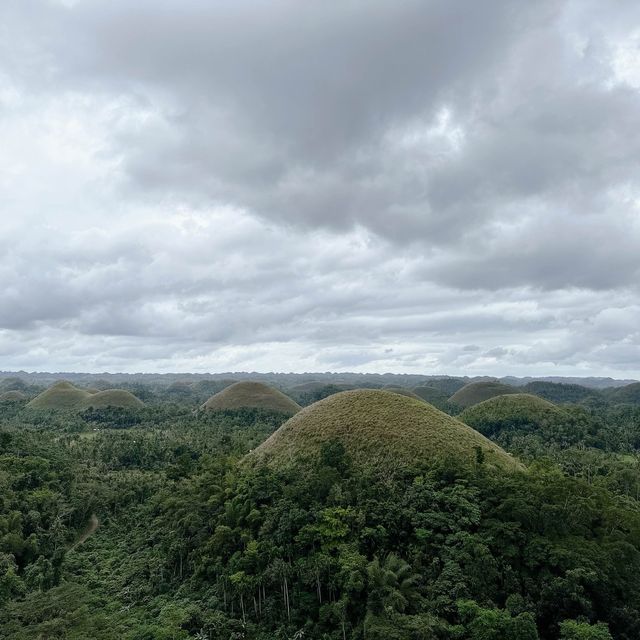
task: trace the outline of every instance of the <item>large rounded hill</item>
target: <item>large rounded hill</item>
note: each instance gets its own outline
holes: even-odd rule
[[[464,463],[473,464],[478,454],[478,446],[484,454],[485,464],[509,471],[520,467],[519,463],[503,450],[475,430],[423,401],[384,390],[352,390],[333,395],[303,409],[284,424],[249,456],[248,460],[277,467],[287,467],[318,456],[324,443],[339,441],[355,465],[391,469],[438,460],[454,458]]]
[[[496,396],[519,393],[517,389],[511,386],[495,381],[480,381],[467,384],[455,393],[449,399],[450,403],[459,407],[466,408],[474,405]]]
[[[293,400],[278,390],[262,383],[249,381],[242,381],[231,385],[213,396],[202,405],[201,409],[210,411],[233,410],[245,408],[252,408],[270,410],[292,415],[299,411],[301,407]]]
[[[569,416],[560,408],[548,401],[530,394],[517,393],[494,397],[468,408],[459,415],[460,420],[487,436],[491,436],[505,430],[527,430],[532,431],[545,427],[569,421]]]
[[[110,407],[123,408],[139,408],[145,405],[143,402],[130,392],[122,389],[110,389],[93,393],[79,404],[78,409],[85,409],[92,408],[97,409]]]
[[[76,387],[68,381],[59,381],[54,384],[30,401],[26,406],[34,409],[55,410],[74,409],[78,407],[82,401],[92,395],[87,391]]]

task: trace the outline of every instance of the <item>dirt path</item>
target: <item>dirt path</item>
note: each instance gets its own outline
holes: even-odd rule
[[[98,528],[100,526],[100,522],[98,518],[95,514],[92,514],[90,518],[89,522],[84,530],[80,536],[74,544],[69,548],[72,550],[76,548],[86,541]]]

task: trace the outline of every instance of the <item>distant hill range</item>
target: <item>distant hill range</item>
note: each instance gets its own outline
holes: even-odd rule
[[[564,377],[558,376],[536,377],[516,377],[508,376],[500,378],[501,382],[515,386],[523,386],[532,382],[549,382],[553,383],[578,385],[594,389],[604,389],[625,386],[637,381],[634,379],[615,379],[608,377]]]
[[[339,373],[281,373],[229,372],[213,374],[181,373],[100,373],[0,371],[0,390],[11,390],[2,388],[2,381],[9,378],[15,383],[10,386],[19,390],[17,382],[22,381],[26,384],[47,387],[60,380],[67,380],[77,385],[90,387],[101,390],[117,387],[130,388],[141,385],[165,389],[177,383],[186,389],[204,384],[224,381],[220,388],[233,381],[252,380],[268,384],[280,389],[288,389],[301,385],[313,387],[313,383],[339,386],[343,388],[382,388],[388,386],[412,389],[422,385],[435,388],[449,395],[471,382],[496,381],[518,387],[524,386],[532,382],[546,382],[579,385],[593,389],[604,389],[624,386],[638,381],[631,379],[615,379],[607,377],[573,377],[551,376],[529,377],[453,376],[445,375]],[[212,387],[211,392],[220,390]]]

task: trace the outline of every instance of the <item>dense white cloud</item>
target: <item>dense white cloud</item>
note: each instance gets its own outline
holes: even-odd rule
[[[0,368],[103,370],[347,370],[440,373],[640,375],[640,290],[640,71],[639,6],[633,1],[452,2],[446,1],[303,3],[287,0],[218,2],[9,0],[0,7],[0,253]]]

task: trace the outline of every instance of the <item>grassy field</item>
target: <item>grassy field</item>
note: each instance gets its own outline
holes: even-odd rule
[[[200,407],[205,410],[222,410],[247,408],[266,409],[292,415],[301,409],[300,405],[278,390],[261,383],[248,381],[243,381],[235,383],[213,396]]]
[[[334,440],[341,442],[354,464],[377,465],[391,469],[401,464],[421,464],[438,459],[452,458],[471,464],[476,462],[479,448],[484,455],[485,464],[504,470],[520,469],[520,464],[499,447],[468,426],[421,400],[417,400],[385,390],[354,390],[333,395],[304,409],[289,420],[252,453],[251,459],[277,466],[287,466],[319,454],[323,443]]]

